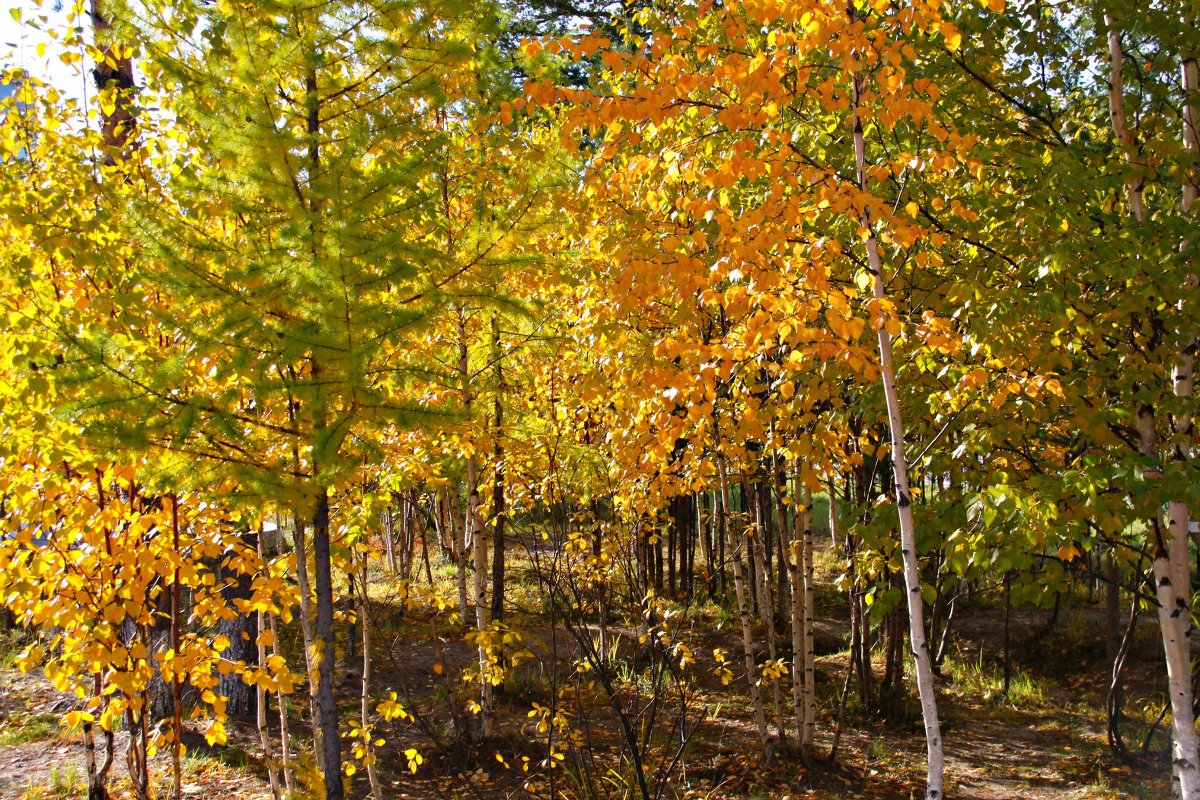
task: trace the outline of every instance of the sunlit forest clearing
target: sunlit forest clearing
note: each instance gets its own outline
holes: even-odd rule
[[[554,798],[620,800],[816,798],[1200,798],[1193,604],[1200,540],[1193,373],[1199,331],[1196,201],[1200,186],[1196,2],[851,0],[495,0],[20,0],[0,28],[0,601],[0,796],[7,798]]]

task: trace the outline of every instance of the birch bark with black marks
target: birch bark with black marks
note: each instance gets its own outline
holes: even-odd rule
[[[885,397],[890,435],[895,494],[898,508],[910,638],[927,745],[927,800],[942,800],[945,759],[930,656],[926,633],[914,518],[912,512],[904,425],[897,386],[891,335],[885,324],[877,324],[880,359],[880,375]],[[852,77],[853,128],[857,186],[866,196],[868,189],[863,123],[859,111],[865,80],[857,70]],[[881,306],[888,300],[878,242],[869,210],[864,206],[858,216],[865,236],[869,270],[873,276],[873,297]]]
[[[1200,768],[1193,710],[1190,649],[1190,583],[1188,553],[1188,510],[1185,502],[1173,500],[1168,505],[1168,524],[1164,527],[1160,509],[1149,521],[1158,613],[1166,663],[1172,717],[1173,773],[1177,794],[1185,800],[1200,799]],[[1145,221],[1143,186],[1136,138],[1128,123],[1124,105],[1122,34],[1111,15],[1104,16],[1109,60],[1109,97],[1112,128],[1126,160],[1125,190],[1130,216],[1138,227]],[[1147,402],[1140,402],[1136,412],[1139,452],[1147,461],[1146,478],[1153,481],[1161,478],[1155,407]],[[1177,355],[1173,375],[1175,396],[1191,397],[1191,348],[1186,346]],[[1195,146],[1195,108],[1185,99],[1185,145]],[[1193,183],[1185,180],[1184,211],[1188,211],[1195,198]],[[1173,458],[1185,459],[1186,447],[1179,435],[1174,443]],[[1190,434],[1191,416],[1186,413],[1178,424]],[[1188,61],[1185,57],[1183,72],[1185,92],[1189,81]],[[1193,58],[1190,73],[1194,91],[1195,63]]]
[[[803,602],[802,625],[802,671],[804,682],[801,734],[801,749],[806,755],[811,753],[815,738],[816,693],[815,680],[814,593],[813,531],[812,520],[812,492],[806,483],[802,483],[801,494],[802,511],[800,552]]]
[[[717,444],[717,463],[718,461],[721,534],[723,541],[727,541],[734,578],[735,592],[741,629],[745,671],[753,707],[757,733],[765,758],[769,760],[772,755],[770,746],[767,722],[760,689],[759,672],[757,666],[750,608],[748,603],[746,578],[742,563],[742,549],[735,539],[728,519],[729,485],[726,460]]]

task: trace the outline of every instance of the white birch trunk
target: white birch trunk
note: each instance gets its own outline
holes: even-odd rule
[[[281,795],[267,723],[266,690],[260,685],[256,685],[256,723],[267,769],[272,795],[275,800],[280,800]],[[258,613],[258,623],[257,628],[259,639],[257,643],[257,661],[260,667],[267,664],[266,647],[261,638],[268,627],[266,612],[261,610]],[[257,540],[257,550],[261,561],[265,564],[264,531],[260,524]],[[177,695],[174,702],[180,702]]]
[[[478,466],[474,452],[469,452],[466,458],[467,480],[467,502],[464,517],[464,542],[468,544],[473,557],[473,600],[478,637],[478,655],[480,674],[480,719],[482,736],[487,739],[493,735],[493,688],[489,677],[492,670],[487,633],[489,624],[490,608],[487,602],[486,593],[488,557],[487,550],[487,539],[479,510]],[[459,368],[461,380],[461,399],[464,414],[469,417],[472,411],[473,399],[470,383],[470,370],[465,311],[459,309]],[[465,569],[467,549],[463,549],[462,565]]]
[[[362,653],[362,683],[360,711],[361,715],[361,724],[364,731],[370,730],[371,642],[368,614],[369,595],[368,590],[369,581],[368,554],[363,552],[360,573],[360,584],[361,590],[360,607],[360,620]],[[374,744],[372,735],[366,735],[364,743],[366,754],[366,770],[373,800],[383,800],[383,794],[374,762]]]
[[[791,613],[792,675],[792,691],[793,713],[796,722],[797,738],[804,753],[805,712],[807,689],[804,667],[804,653],[805,639],[804,635],[805,599],[803,588],[803,550],[802,541],[804,522],[804,509],[798,507],[788,546],[788,578],[792,596]]]
[[[1193,160],[1191,169],[1184,176],[1180,209],[1185,216],[1190,215],[1200,190],[1200,145],[1200,114],[1195,103],[1198,88],[1197,61],[1194,52],[1187,52],[1181,60],[1181,86],[1184,96],[1182,137],[1185,151]],[[1183,569],[1177,575],[1177,585],[1190,586],[1188,550],[1190,508],[1182,501],[1171,501],[1168,511],[1174,547],[1171,560]],[[1197,342],[1194,336],[1182,345],[1177,355],[1173,375],[1174,392],[1177,397],[1191,399],[1194,394],[1194,358]],[[1184,402],[1174,422],[1173,460],[1181,463],[1192,459],[1193,417],[1190,411],[1191,402]],[[1185,280],[1185,288],[1192,293],[1200,284],[1194,272],[1189,272]],[[1195,23],[1192,17],[1184,16],[1184,28],[1195,32]],[[1180,300],[1179,309],[1186,314],[1185,305]],[[1187,246],[1183,242],[1181,251]]]
[[[1132,132],[1128,127],[1124,113],[1122,68],[1121,31],[1114,27],[1112,18],[1106,14],[1107,40],[1109,53],[1110,81],[1109,95],[1111,120],[1115,135],[1124,153],[1127,164],[1132,167],[1137,165],[1136,146]],[[1139,222],[1144,221],[1144,210],[1141,178],[1131,170],[1126,174],[1125,185],[1131,214]]]
[[[293,783],[294,778],[291,763],[291,745],[286,700],[282,690],[277,690],[276,697],[280,723],[280,757],[285,789],[289,798],[293,796],[295,791]],[[266,618],[270,632],[272,656],[278,656],[280,648],[274,613],[267,613]],[[283,552],[283,522],[280,514],[276,512],[275,517],[276,531],[279,547],[277,552]],[[265,663],[260,660],[260,664]]]
[[[1190,633],[1190,584],[1188,550],[1188,508],[1184,502],[1174,501],[1169,504],[1168,525],[1164,528],[1159,512],[1150,522],[1154,549],[1153,569],[1161,634],[1163,639],[1173,723],[1173,780],[1177,782],[1176,793],[1185,800],[1200,799],[1200,773],[1191,684]],[[1124,112],[1121,35],[1112,18],[1106,15],[1110,76],[1110,110],[1113,129],[1130,169],[1125,184],[1130,213],[1138,224],[1144,221],[1142,181],[1133,169],[1138,165],[1135,139]],[[1140,453],[1155,465],[1159,458],[1154,407],[1143,403],[1136,413]],[[1186,346],[1177,356],[1173,374],[1175,395],[1190,398],[1192,391],[1192,355]],[[1194,124],[1194,108],[1185,106],[1185,145],[1189,144],[1188,112]],[[1188,182],[1184,181],[1184,209],[1190,209]],[[1182,70],[1185,92],[1190,78],[1186,59]],[[1175,457],[1182,458],[1184,444],[1177,439]],[[1188,414],[1180,424],[1190,432],[1191,418]],[[1147,477],[1162,476],[1155,466]],[[1191,74],[1194,88],[1195,64],[1193,60]],[[1189,130],[1194,144],[1195,130],[1193,125]]]
[[[394,516],[391,506],[381,514],[381,520],[383,527],[386,563],[392,574],[397,574],[399,570],[397,566],[396,551],[394,540],[395,533]]]
[[[766,568],[765,524],[764,507],[761,497],[756,497],[755,504],[757,519],[752,543],[753,554],[756,561],[756,570],[759,577],[759,594],[760,616],[765,623],[768,636],[768,647],[769,657],[773,663],[778,660],[778,644],[775,626],[775,598],[771,578]],[[784,707],[780,675],[776,672],[771,679],[773,706],[777,734],[781,741],[787,738],[784,720]]]
[[[489,676],[493,667],[489,653],[488,638],[485,634],[490,624],[490,608],[486,595],[488,564],[487,539],[479,510],[478,473],[474,455],[468,458],[468,506],[467,513],[472,531],[471,539],[474,565],[473,586],[476,626],[480,634],[479,645],[479,659],[481,674],[480,711],[482,734],[485,738],[492,737],[494,730],[493,707],[493,687]]]
[[[1186,800],[1200,797],[1200,745],[1196,735],[1190,677],[1192,673],[1191,654],[1192,629],[1190,606],[1191,585],[1189,549],[1189,507],[1184,500],[1172,500],[1168,506],[1169,547],[1175,603],[1170,611],[1178,627],[1179,645],[1175,654],[1175,669],[1168,668],[1169,677],[1174,670],[1179,675],[1178,686],[1172,685],[1174,732],[1174,766],[1180,782],[1180,794]],[[1189,410],[1193,396],[1195,339],[1190,339],[1177,351],[1173,374],[1173,390],[1176,397],[1184,399],[1174,421],[1172,459],[1180,465],[1190,460],[1194,420]],[[1181,62],[1181,83],[1185,98],[1183,136],[1185,152],[1194,158],[1200,155],[1200,142],[1197,129],[1198,115],[1194,102],[1197,89],[1197,62],[1194,53],[1187,53]],[[1197,198],[1199,177],[1194,165],[1182,186],[1181,211],[1189,215]],[[1186,288],[1194,292],[1197,285],[1197,276],[1191,272],[1185,279]],[[1176,704],[1187,711],[1181,718],[1176,709]],[[1185,18],[1185,26],[1193,27],[1192,19]]]
[[[802,637],[804,688],[801,745],[805,753],[811,752],[815,737],[816,692],[815,687],[814,595],[814,576],[811,490],[805,482],[802,489],[802,527],[801,550],[803,597]]]
[[[880,375],[885,397],[891,440],[891,450],[901,537],[901,551],[905,578],[910,638],[926,736],[928,765],[926,800],[943,800],[944,752],[925,625],[914,521],[912,512],[904,429],[895,375],[891,335],[885,325],[878,324]],[[867,193],[864,133],[858,111],[864,80],[857,71],[853,77],[853,124],[856,170],[859,189]],[[864,207],[859,218],[865,233],[869,268],[873,276],[874,297],[878,302],[887,299],[878,242],[874,233],[869,211]]]
[[[767,723],[760,688],[759,671],[756,664],[751,616],[748,603],[746,581],[741,558],[742,549],[735,539],[728,521],[729,495],[726,461],[718,446],[717,454],[720,488],[722,534],[725,539],[734,575],[735,592],[741,627],[745,670],[753,707],[757,732],[765,758],[770,759],[771,755]]]
[[[291,745],[286,697],[281,690],[276,692],[276,698],[280,721],[280,746],[281,768],[283,774],[284,784],[288,797],[295,796],[294,776],[291,764]],[[272,656],[280,656],[278,635],[274,614],[268,614],[267,618],[270,627],[272,643]]]
[[[309,692],[309,701],[313,735],[314,758],[320,763],[322,748],[320,729],[321,713],[317,702],[318,670],[318,662],[314,630],[315,612],[312,599],[312,587],[308,566],[308,558],[305,526],[297,514],[293,519],[294,542],[294,552],[296,563],[297,586],[300,600],[299,605],[301,627],[304,645]]]
[[[1200,776],[1197,772],[1197,744],[1192,706],[1190,650],[1190,614],[1187,600],[1177,589],[1177,572],[1170,553],[1178,545],[1170,528],[1163,528],[1160,514],[1156,514],[1150,523],[1154,552],[1153,568],[1161,633],[1163,640],[1173,721],[1173,780],[1177,782],[1176,795],[1186,800],[1196,800],[1200,795]],[[1137,421],[1141,454],[1149,459],[1158,456],[1153,413],[1144,413],[1144,408]]]
[[[1191,169],[1185,174],[1182,188],[1181,211],[1185,216],[1190,216],[1200,191],[1200,112],[1195,104],[1198,88],[1197,61],[1195,52],[1187,52],[1181,60],[1181,85],[1184,95],[1182,136],[1185,152],[1193,159]],[[1178,585],[1189,586],[1187,542],[1190,536],[1189,525],[1189,509],[1185,502],[1173,501],[1168,509],[1175,549],[1171,558],[1181,564],[1184,571],[1178,575]],[[1193,337],[1180,348],[1174,369],[1173,380],[1175,395],[1181,398],[1192,398],[1194,394],[1194,356],[1198,341]],[[1183,404],[1175,421],[1175,434],[1172,455],[1173,459],[1182,462],[1192,459],[1193,417],[1189,410],[1191,402]],[[1200,283],[1194,272],[1189,272],[1185,280],[1185,287],[1193,293]],[[1184,28],[1195,34],[1195,23],[1192,17],[1184,16]],[[1182,300],[1179,309],[1186,313]],[[1181,250],[1187,246],[1183,242]]]

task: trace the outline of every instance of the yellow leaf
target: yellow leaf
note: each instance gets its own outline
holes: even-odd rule
[[[219,720],[213,720],[204,734],[206,740],[210,746],[223,745],[227,743],[227,733],[224,725]]]
[[[961,45],[961,34],[954,25],[948,22],[944,22],[938,27],[943,36],[947,47],[951,51],[957,51]]]

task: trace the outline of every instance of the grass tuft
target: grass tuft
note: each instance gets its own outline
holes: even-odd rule
[[[1046,687],[1030,674],[1013,665],[1007,694],[1004,689],[1004,672],[1001,664],[985,664],[981,652],[979,658],[974,660],[947,659],[944,669],[956,688],[965,696],[986,703],[1022,709],[1044,708],[1049,703],[1049,693]]]
[[[57,715],[45,713],[31,716],[19,721],[10,719],[0,730],[0,747],[19,745],[56,738],[60,733],[59,719]]]

